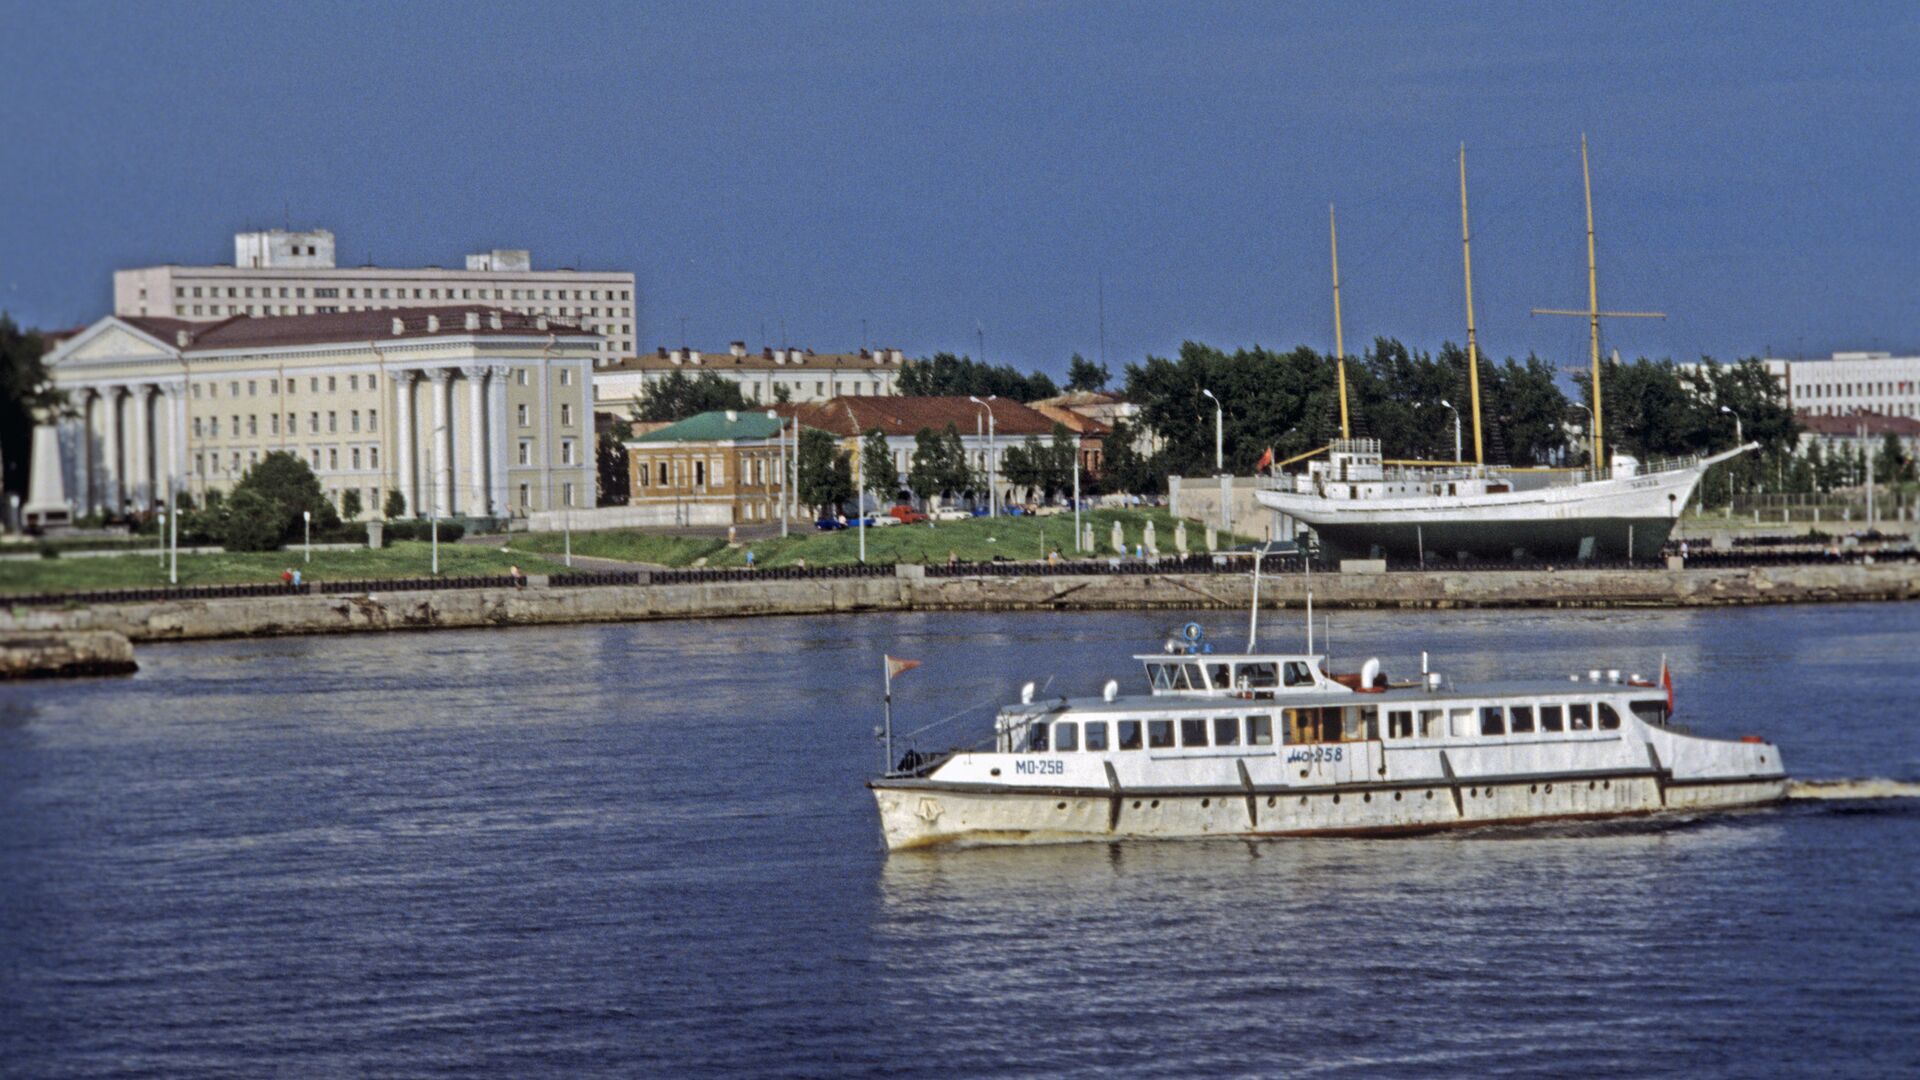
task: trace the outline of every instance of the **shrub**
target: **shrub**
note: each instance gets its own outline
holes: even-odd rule
[[[286,524],[286,511],[278,504],[258,491],[241,486],[225,502],[224,528],[221,543],[229,551],[265,551],[277,549],[281,543]]]
[[[383,546],[400,540],[425,541],[432,539],[433,528],[431,520],[401,520],[388,523],[383,538]],[[438,536],[441,543],[457,542],[465,535],[466,530],[462,522],[443,520],[439,523]]]

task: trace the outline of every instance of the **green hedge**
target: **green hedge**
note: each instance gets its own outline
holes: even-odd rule
[[[433,537],[432,521],[407,519],[386,521],[383,546],[399,540],[428,541]],[[457,521],[443,520],[438,525],[438,538],[441,543],[458,542],[466,533],[465,525]]]

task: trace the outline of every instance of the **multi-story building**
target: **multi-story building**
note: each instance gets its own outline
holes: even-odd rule
[[[638,435],[625,443],[629,457],[629,511],[619,516],[624,524],[729,525],[779,521],[781,465],[786,459],[780,443],[783,424],[792,432],[787,421],[766,412],[711,411]]]
[[[1803,455],[1815,444],[1820,444],[1823,454],[1831,455],[1837,451],[1877,454],[1889,434],[1899,441],[1910,458],[1920,457],[1920,418],[1861,413],[1847,416],[1804,415],[1800,417],[1801,431],[1798,448]]]
[[[1920,356],[1897,356],[1887,352],[1835,352],[1830,359],[1764,359],[1763,364],[1781,386],[1793,408],[1804,415],[1822,417],[1848,416],[1857,413],[1873,413],[1887,416],[1920,418]]]
[[[359,494],[364,517],[379,517],[390,491],[400,492],[408,514],[496,518],[567,506],[591,507],[595,500],[594,430],[588,386],[600,338],[570,321],[471,306],[263,317],[229,316],[212,323],[162,316],[112,315],[63,340],[46,358],[53,379],[77,413],[61,427],[64,487],[75,514],[149,509],[176,485],[203,504],[208,492],[227,490],[270,451],[289,451],[308,463],[335,504],[350,490]]]
[[[641,397],[648,385],[678,371],[691,377],[711,371],[737,384],[747,401],[765,404],[819,402],[842,396],[886,396],[895,394],[898,375],[906,358],[898,349],[862,350],[855,353],[817,354],[811,349],[766,349],[750,354],[743,341],[734,341],[726,352],[660,348],[651,354],[626,357],[595,371],[595,401],[600,409],[618,413]]]
[[[1000,502],[1016,502],[1033,494],[1016,488],[1005,480],[1004,459],[1007,450],[1033,437],[1045,442],[1052,436],[1056,420],[1030,407],[1004,398],[979,403],[965,397],[840,397],[827,401],[786,407],[804,426],[824,430],[837,437],[846,451],[858,453],[868,432],[879,431],[885,438],[896,468],[895,487],[904,490],[920,430],[942,433],[952,424],[961,441],[970,468],[979,478],[996,477]]]
[[[527,250],[496,250],[467,256],[464,269],[335,266],[335,236],[325,229],[307,232],[271,231],[236,233],[234,266],[161,266],[117,271],[114,276],[114,313],[123,316],[158,316],[200,322],[245,315],[257,317],[356,312],[476,304],[505,311],[566,319],[598,334],[596,361],[603,364],[633,353],[636,321],[635,276],[629,272],[533,269]]]

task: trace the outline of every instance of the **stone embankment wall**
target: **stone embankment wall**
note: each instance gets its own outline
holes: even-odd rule
[[[96,630],[45,630],[10,631],[0,630],[0,680],[26,678],[125,674],[136,670],[132,646],[127,636],[116,632]]]
[[[660,585],[458,590],[143,602],[58,609],[0,609],[0,631],[105,630],[139,642],[268,635],[874,611],[1003,610],[1244,609],[1250,601],[1251,578],[1243,575],[1171,575],[997,576],[929,578],[910,567],[893,577],[763,580]],[[1920,599],[1920,564],[1839,564],[1674,571],[1470,571],[1266,577],[1262,583],[1262,607],[1300,607],[1311,587],[1316,605],[1327,608],[1582,607],[1656,607]]]

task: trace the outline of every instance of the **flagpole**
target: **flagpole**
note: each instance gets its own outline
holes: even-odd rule
[[[885,676],[884,705],[884,755],[882,776],[892,769],[893,757],[891,751],[891,676],[892,666],[890,657],[883,657],[883,668]]]

